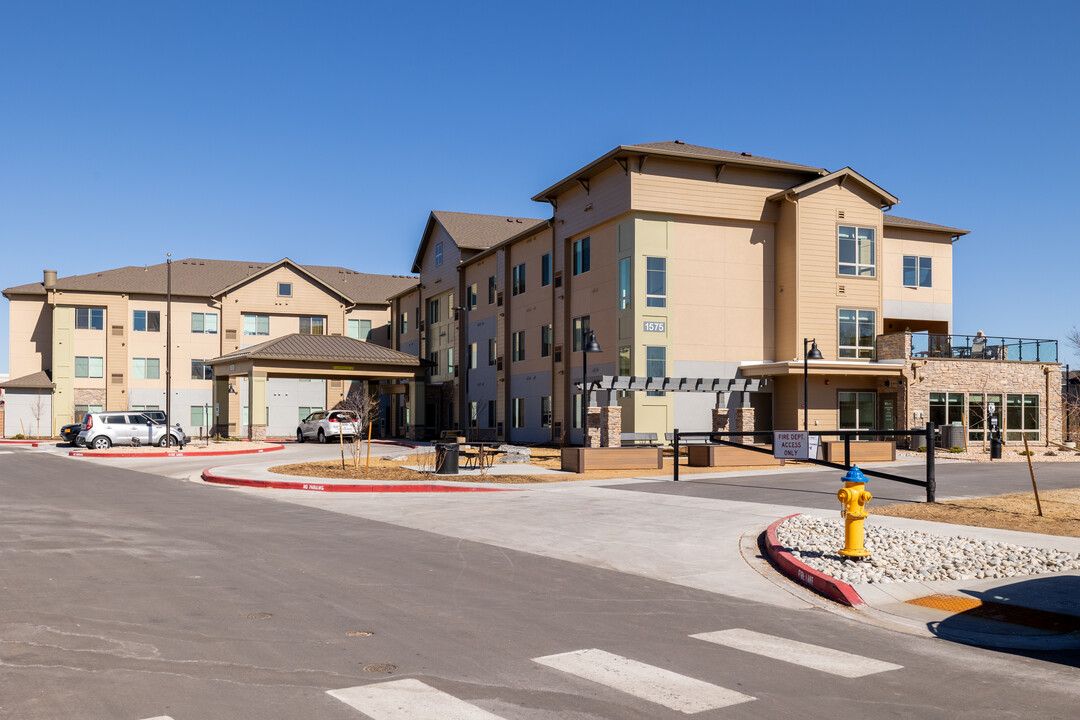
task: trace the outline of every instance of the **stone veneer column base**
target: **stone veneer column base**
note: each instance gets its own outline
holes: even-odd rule
[[[263,441],[266,439],[267,429],[266,425],[249,425],[249,440],[254,441]]]
[[[751,407],[741,407],[736,409],[735,414],[735,423],[737,432],[751,432],[755,430],[755,410]]]
[[[586,411],[586,422],[585,439],[584,446],[592,448],[601,448],[602,422],[601,407],[588,407]]]
[[[712,413],[712,432],[724,432],[728,431],[729,417],[729,412],[726,408],[722,409],[713,408]]]
[[[621,447],[621,406],[604,406],[601,411],[601,427],[600,442],[602,447]]]

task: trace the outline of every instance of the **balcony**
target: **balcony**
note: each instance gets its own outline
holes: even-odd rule
[[[981,335],[940,334],[924,332],[904,332],[877,336],[877,360],[921,358],[936,359],[960,359],[1023,362],[1058,362],[1058,342],[1054,340]]]

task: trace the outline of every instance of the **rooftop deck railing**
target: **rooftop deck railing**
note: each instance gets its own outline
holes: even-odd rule
[[[939,334],[923,332],[911,332],[911,358],[924,358],[975,359],[1005,361],[1034,362],[1058,362],[1058,342],[1054,340],[981,335]]]

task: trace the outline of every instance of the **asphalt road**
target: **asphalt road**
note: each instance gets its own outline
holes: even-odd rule
[[[632,666],[603,666],[607,656],[653,665],[653,681],[668,671],[756,699],[694,713],[700,718],[881,717],[960,718],[1073,718],[1080,694],[1075,653],[1017,655],[895,633],[817,609],[794,610],[522,552],[172,478],[43,453],[15,449],[0,456],[0,717],[128,720],[148,718],[325,719],[461,718],[666,720],[687,715],[642,697],[650,681],[618,686]],[[763,636],[842,650],[862,658],[899,665],[855,679],[761,654]],[[415,692],[403,703],[381,682],[417,680],[466,706],[462,714],[418,714],[423,702]],[[382,711],[369,701],[366,714],[326,692],[358,686],[390,693]],[[754,648],[740,650],[689,636],[733,629],[753,630]],[[568,673],[565,656],[539,663],[534,659],[593,649],[604,651],[571,658],[587,668]],[[612,687],[581,676],[605,667]],[[710,692],[698,686],[682,693],[700,700]],[[785,647],[788,661],[806,653]],[[671,697],[670,687],[651,699]]]

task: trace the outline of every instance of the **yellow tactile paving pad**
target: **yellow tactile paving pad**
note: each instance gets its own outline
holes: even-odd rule
[[[964,596],[936,594],[908,600],[906,603],[1000,622],[1004,622],[1045,631],[1058,632],[1074,632],[1080,630],[1080,617],[1011,605]]]

